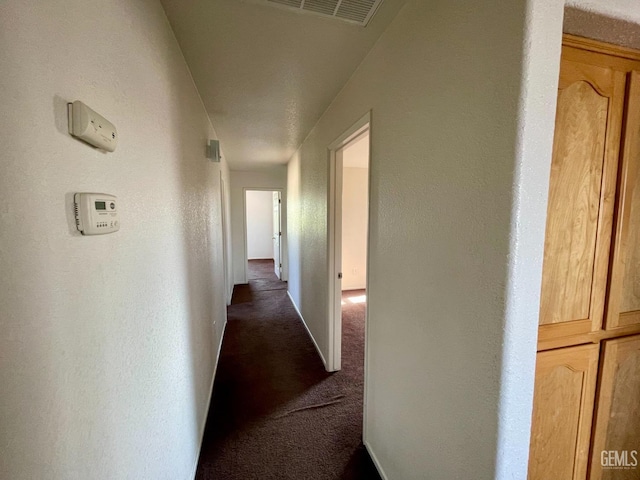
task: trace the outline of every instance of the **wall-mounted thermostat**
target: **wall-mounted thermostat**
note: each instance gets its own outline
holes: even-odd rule
[[[96,147],[111,152],[115,150],[118,138],[115,126],[110,122],[96,112],[80,101],[76,101],[68,104],[68,126],[70,134]]]
[[[116,197],[111,195],[98,193],[76,193],[74,196],[74,203],[76,227],[83,235],[95,235],[111,233],[119,230],[118,202]]]

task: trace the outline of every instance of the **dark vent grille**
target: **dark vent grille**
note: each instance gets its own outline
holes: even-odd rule
[[[267,0],[271,2],[279,4],[293,7],[298,8],[300,8],[302,4],[302,0]]]
[[[305,10],[323,14],[333,16],[335,12],[338,5],[338,0],[305,0],[303,8]]]
[[[307,12],[334,18],[364,26],[366,26],[373,16],[383,0],[264,0],[269,3],[291,8],[300,11]]]
[[[343,0],[340,5],[336,13],[337,17],[361,23],[364,23],[372,12],[377,3],[376,0]]]

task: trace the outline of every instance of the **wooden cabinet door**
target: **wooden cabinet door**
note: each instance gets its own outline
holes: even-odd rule
[[[540,313],[539,346],[552,339],[596,331],[602,327],[616,185],[617,169],[626,78],[623,72],[601,65],[584,63],[584,51],[579,61],[572,59],[572,49],[564,46],[561,67],[548,203]]]
[[[603,352],[596,418],[594,431],[590,480],[638,480],[640,476],[640,335],[605,341]]]
[[[599,353],[599,345],[587,345],[540,352],[537,357],[533,414],[529,464],[529,480],[586,480],[590,440]]]
[[[613,254],[613,260],[611,264],[611,277],[606,322],[606,329],[612,330],[640,324],[640,127],[640,72],[631,72],[630,77],[623,150],[618,189],[616,226]]]

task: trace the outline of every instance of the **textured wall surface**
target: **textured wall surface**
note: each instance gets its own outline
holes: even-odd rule
[[[631,48],[640,49],[640,25],[637,23],[640,19],[634,18],[634,9],[624,11],[625,16],[615,17],[608,15],[615,15],[615,13],[610,13],[605,16],[592,8],[587,10],[578,7],[569,7],[565,8],[563,32],[594,39]]]
[[[246,267],[246,240],[244,210],[244,190],[249,189],[282,189],[282,215],[283,243],[282,247],[283,257],[283,280],[288,279],[287,254],[288,249],[287,220],[287,168],[282,166],[278,166],[256,171],[231,171],[231,231],[232,237],[233,279],[235,284],[242,284],[247,283],[245,267]]]
[[[372,170],[365,441],[388,478],[526,478],[546,211],[559,65],[564,3],[551,0],[530,0],[506,5],[495,2],[409,2],[382,37],[289,163],[290,283],[289,288],[322,352],[327,352],[326,230],[327,146],[368,110],[372,109]],[[635,0],[568,0],[566,31],[627,46],[636,46],[640,7]]]
[[[558,68],[556,57],[528,84],[522,74],[559,53],[562,5],[555,11],[544,2],[411,1],[401,11],[289,163],[290,290],[323,354],[327,355],[327,147],[368,110],[372,109],[371,204],[365,441],[389,479],[456,478],[526,478],[544,226]],[[546,21],[550,13],[558,14],[548,39],[528,34],[536,15]],[[509,446],[509,458],[503,459],[500,451]],[[535,132],[536,145],[523,132]],[[524,108],[531,108],[533,117],[525,116]]]
[[[218,347],[225,322],[219,168],[227,179],[226,165],[213,164],[205,158],[206,140],[215,136],[161,6],[156,0],[101,0],[65,1],[5,0],[0,5],[0,145],[0,273],[0,479],[186,479],[192,474],[197,457]],[[75,229],[72,213],[72,194],[79,191],[114,193],[119,198],[122,230],[109,236],[82,237]],[[81,99],[116,125],[120,139],[116,152],[104,154],[67,135],[66,102]]]
[[[514,169],[511,229],[509,236],[510,246],[503,327],[498,436],[495,479],[525,479],[527,475],[538,324],[541,280],[550,168],[554,129],[562,28],[562,3],[555,0],[528,1],[525,19],[522,66],[522,79],[517,118],[517,136]]]
[[[572,8],[578,9],[595,14],[601,17],[608,17],[620,19],[635,23],[640,23],[640,7],[636,0],[566,0],[566,6]],[[592,30],[600,30],[602,27],[594,25]],[[593,31],[586,32],[590,37],[597,32]]]

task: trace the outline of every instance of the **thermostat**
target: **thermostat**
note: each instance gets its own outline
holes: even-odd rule
[[[76,227],[83,235],[97,235],[111,233],[119,230],[118,202],[116,197],[112,195],[97,193],[76,193],[74,196],[74,203]]]

